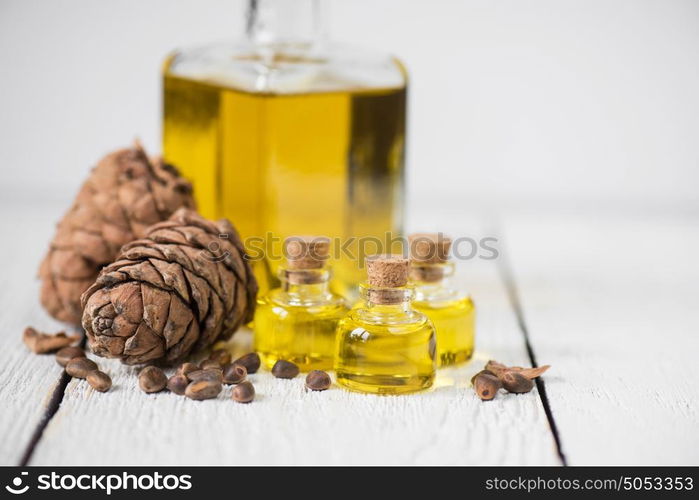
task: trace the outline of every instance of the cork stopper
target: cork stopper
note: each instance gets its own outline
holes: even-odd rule
[[[452,239],[440,233],[414,233],[408,236],[411,260],[413,263],[428,264],[442,264],[448,262]]]
[[[406,285],[408,280],[409,264],[409,260],[400,255],[394,254],[389,254],[385,255],[376,255],[366,258],[368,281],[369,286],[384,288],[391,288],[402,287]]]
[[[449,259],[449,253],[452,243],[452,239],[440,233],[415,233],[408,236],[411,261],[410,276],[410,280],[431,283],[440,281],[445,276],[445,265]]]
[[[284,247],[289,269],[297,270],[312,269],[321,269],[324,265],[329,256],[330,246],[330,239],[323,236],[291,236],[285,240]]]

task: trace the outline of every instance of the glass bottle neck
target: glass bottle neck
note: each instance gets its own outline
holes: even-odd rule
[[[454,273],[455,269],[453,263],[449,262],[439,263],[420,263],[412,262],[410,272],[410,280],[417,285],[422,286],[437,286],[447,284]]]
[[[365,304],[365,309],[372,314],[385,316],[389,316],[409,313],[412,309],[411,301],[407,300],[396,304],[384,304],[367,301]]]
[[[413,289],[409,287],[393,288],[377,288],[364,284],[360,286],[360,294],[364,302],[366,309],[378,313],[384,313],[389,314],[410,311],[413,297]]]
[[[321,302],[329,300],[332,296],[329,290],[330,271],[326,268],[298,270],[285,268],[281,268],[279,272],[279,276],[281,283],[281,289],[289,303],[304,305]]]
[[[292,283],[286,280],[282,280],[282,289],[289,295],[309,298],[325,296],[329,293],[329,287],[327,282],[309,284],[299,283]]]
[[[248,0],[246,27],[246,35],[251,42],[257,45],[279,46],[292,45],[311,45],[320,39],[322,34],[320,0]]]
[[[410,273],[411,281],[415,288],[415,301],[427,301],[453,298],[458,293],[452,286],[451,280],[455,269],[453,263],[448,262],[439,264],[412,264]]]
[[[355,309],[355,314],[363,321],[376,324],[406,324],[424,320],[424,316],[413,308],[412,302],[413,298],[413,288],[408,286],[399,288],[375,288],[364,284],[360,286],[360,294],[363,300],[361,307]]]

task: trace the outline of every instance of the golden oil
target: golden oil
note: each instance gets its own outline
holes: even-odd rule
[[[437,336],[437,358],[440,366],[448,366],[462,363],[470,360],[474,352],[475,336],[475,307],[471,297],[467,296],[451,299],[430,297],[422,287],[416,287],[416,299],[413,304],[415,309],[425,314],[433,322]]]
[[[184,76],[172,69],[176,56],[166,62],[164,73],[164,104],[163,145],[165,159],[179,167],[184,176],[192,181],[200,211],[208,218],[227,217],[235,224],[253,257],[265,256],[263,262],[256,262],[255,271],[262,290],[278,286],[277,275],[282,239],[295,234],[322,234],[345,241],[349,238],[371,237],[383,242],[387,232],[399,236],[402,224],[403,165],[405,134],[405,86],[374,88],[370,86],[334,85],[332,91],[300,90],[277,92],[244,90],[227,81],[221,84],[215,75]],[[333,288],[346,296],[361,280],[361,271],[355,259],[340,255],[335,267]],[[356,241],[348,247],[356,256],[359,249]],[[378,251],[389,251],[379,244]]]
[[[403,286],[407,280],[407,259],[402,259],[405,263],[405,279],[392,282],[382,281],[380,276],[372,276],[372,270],[369,266],[370,276],[367,285],[361,285],[362,304],[352,309],[338,325],[336,350],[334,367],[338,384],[354,391],[378,394],[405,394],[430,388],[435,378],[435,361],[436,341],[434,328],[430,320],[411,306],[412,290]],[[392,267],[398,259],[387,263]]]
[[[285,289],[274,289],[258,301],[254,325],[254,350],[258,352],[266,367],[270,370],[277,360],[286,360],[295,363],[303,371],[332,369],[336,328],[340,319],[345,316],[347,310],[341,298],[337,296],[329,297],[327,291],[316,285],[296,285]]]
[[[428,316],[435,326],[437,341],[437,359],[440,366],[456,365],[470,360],[474,352],[475,338],[475,319],[476,309],[471,297],[452,288],[450,284],[450,279],[454,272],[454,265],[446,259],[452,242],[442,235],[420,233],[409,236],[411,255],[411,283],[415,289],[414,308]],[[420,246],[420,237],[424,245]]]
[[[270,370],[279,359],[294,362],[303,371],[333,369],[335,334],[339,320],[347,314],[347,308],[342,298],[329,292],[328,287],[330,272],[323,262],[327,259],[328,239],[323,239],[323,249],[319,254],[316,250],[311,254],[321,259],[309,258],[310,253],[302,255],[297,258],[290,257],[287,266],[280,268],[279,275],[282,284],[281,288],[273,289],[258,300],[254,323],[254,350],[257,351],[266,367]],[[290,241],[305,244],[307,250],[311,240],[287,239],[287,248]]]

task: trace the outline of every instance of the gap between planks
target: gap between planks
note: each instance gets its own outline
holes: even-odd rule
[[[58,411],[64,397],[66,389],[72,377],[64,369],[59,376],[46,409],[33,432],[18,465],[21,467],[27,466],[31,460],[33,453],[42,437],[45,430],[49,423]],[[87,338],[84,330],[80,327],[79,331],[83,336],[78,346],[86,350],[86,342]]]
[[[509,300],[515,315],[518,326],[524,338],[525,346],[530,362],[533,367],[539,367],[537,360],[524,316],[523,310],[512,270],[504,248],[501,241],[500,246],[501,252],[499,257],[498,270],[501,277]],[[551,408],[546,390],[545,383],[542,377],[537,377],[535,381],[540,399],[546,415],[556,447],[556,451],[561,462],[564,467],[568,465],[557,426]]]
[[[45,429],[58,410],[65,394],[65,391],[72,377],[64,370],[59,377],[45,411],[32,434],[18,465],[22,467],[29,465],[32,455],[43,435]]]

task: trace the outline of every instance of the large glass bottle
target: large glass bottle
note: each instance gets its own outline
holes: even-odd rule
[[[228,217],[240,231],[253,258],[261,257],[260,247],[265,249],[265,258],[255,266],[262,290],[277,285],[276,277],[282,254],[282,240],[294,234],[326,234],[337,241],[365,237],[386,241],[386,232],[399,236],[402,226],[406,101],[406,73],[400,62],[392,57],[329,43],[320,34],[319,0],[249,0],[246,37],[243,41],[175,51],[164,64],[164,101],[163,146],[165,159],[178,166],[193,183],[200,211],[207,217]],[[337,259],[333,289],[348,296],[362,277],[358,259],[332,252]],[[355,240],[345,248],[357,255],[359,243]],[[391,251],[380,244],[377,251]]]

